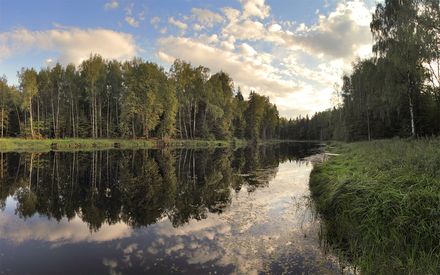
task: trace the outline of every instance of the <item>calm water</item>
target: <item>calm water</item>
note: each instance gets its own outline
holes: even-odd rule
[[[2,153],[0,162],[0,273],[10,274],[86,273],[107,273],[111,274],[144,273],[162,274],[173,273],[207,274],[212,273],[228,274],[289,273],[309,273],[330,274],[339,272],[337,266],[329,256],[325,256],[319,246],[319,222],[314,219],[308,197],[308,179],[312,166],[300,159],[312,153],[316,146],[309,144],[283,144],[242,149],[168,150],[107,151],[66,153],[56,152],[39,154],[21,153]]]

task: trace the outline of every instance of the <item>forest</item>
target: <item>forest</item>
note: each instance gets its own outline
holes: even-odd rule
[[[353,65],[352,72],[343,76],[343,83],[337,94],[340,103],[331,110],[317,113],[311,118],[307,116],[291,120],[280,119],[281,138],[316,140],[333,140],[352,141],[378,139],[398,137],[411,137],[436,136],[440,134],[440,5],[438,0],[387,0],[382,4],[378,4],[374,13],[370,26],[374,41],[373,48],[374,57],[356,61]]]
[[[211,74],[208,68],[201,66],[195,67],[184,61],[176,60],[168,73],[156,64],[136,58],[130,61],[122,62],[104,59],[98,55],[92,55],[78,66],[71,64],[64,67],[60,64],[37,71],[32,68],[23,68],[18,72],[19,86],[8,85],[6,77],[0,78],[0,125],[1,137],[52,138],[102,138],[219,139],[271,139],[279,136],[279,114],[276,106],[270,102],[269,98],[251,91],[248,100],[244,99],[239,87],[235,90],[232,78],[225,71]]]

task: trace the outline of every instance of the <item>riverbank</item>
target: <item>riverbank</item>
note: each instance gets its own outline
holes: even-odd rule
[[[35,139],[13,138],[0,138],[0,152],[10,152],[14,151],[21,152],[25,151],[30,152],[45,152],[53,150],[64,151],[87,150],[103,150],[116,148],[119,149],[145,149],[167,147],[179,148],[183,147],[188,148],[227,147],[231,146],[238,147],[246,146],[247,141],[238,139],[230,140],[178,140],[174,139],[165,141],[159,140],[131,139]]]
[[[357,267],[365,274],[438,274],[440,270],[440,139],[429,139],[427,140],[388,140],[347,144],[335,143],[328,145],[326,150],[340,155],[331,157],[326,162],[316,165],[311,174],[310,187],[317,209],[324,222],[323,241],[329,246],[344,260]]]

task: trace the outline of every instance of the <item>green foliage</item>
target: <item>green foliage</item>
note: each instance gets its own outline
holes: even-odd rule
[[[278,126],[279,115],[277,110],[276,105],[271,104],[268,97],[262,96],[252,91],[249,97],[248,106],[246,110],[244,115],[246,122],[245,137],[249,139],[270,139],[278,136],[277,130]]]
[[[23,69],[19,75],[20,81],[19,90],[7,85],[6,78],[0,79],[0,126],[2,137],[63,138],[115,138],[126,137],[150,139],[157,138],[168,140],[178,137],[182,139],[228,140],[234,137],[240,139],[244,138],[246,128],[249,133],[248,138],[256,140],[278,138],[279,117],[277,108],[268,99],[253,92],[251,97],[259,98],[263,101],[262,109],[252,107],[244,100],[240,90],[235,91],[233,81],[227,73],[219,72],[211,75],[208,68],[202,66],[194,67],[189,63],[176,59],[168,74],[156,64],[137,58],[122,63],[115,60],[106,60],[98,55],[92,55],[77,67],[71,64],[64,67],[58,64],[51,68],[43,68],[38,73],[33,69]],[[258,123],[254,121],[253,111],[257,111]]]

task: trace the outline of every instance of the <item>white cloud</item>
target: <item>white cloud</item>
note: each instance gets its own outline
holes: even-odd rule
[[[308,52],[315,55],[324,55],[336,58],[352,58],[360,48],[370,47],[372,43],[372,38],[369,26],[371,19],[371,10],[361,1],[356,0],[340,3],[337,7],[335,11],[326,16],[320,15],[318,23],[312,26],[300,25],[296,33],[290,33],[284,32],[282,36],[284,43],[292,45],[294,47],[299,47]]]
[[[277,32],[283,29],[282,28],[279,24],[272,24],[271,26],[270,24],[269,31],[272,32]]]
[[[202,26],[199,24],[194,24],[193,26],[193,30],[197,32],[203,30],[203,26]]]
[[[198,37],[198,41],[203,42],[201,43],[212,44],[217,44],[219,41],[219,39],[217,35],[216,34],[208,35],[203,34]]]
[[[234,22],[238,20],[240,15],[240,11],[232,8],[230,7],[226,7],[222,9],[223,12],[229,21]]]
[[[181,21],[174,19],[174,17],[170,17],[168,20],[168,23],[182,30],[184,30],[188,28],[187,24]]]
[[[229,37],[220,43],[220,44],[222,48],[229,51],[233,51],[235,48],[235,42],[236,40],[234,36],[230,35],[231,36],[227,36]]]
[[[11,56],[30,51],[47,51],[59,53],[57,60],[65,64],[71,62],[77,64],[88,57],[91,53],[96,53],[101,55],[105,58],[122,60],[131,58],[137,54],[139,50],[132,35],[127,33],[117,32],[106,29],[83,29],[77,28],[59,29],[55,29],[43,31],[32,31],[22,28],[10,32],[0,33],[0,48],[5,50],[0,52],[0,59],[6,58]]]
[[[252,57],[257,55],[257,51],[248,44],[247,43],[243,43],[240,47],[241,53],[245,56],[247,56]]]
[[[202,65],[208,67],[214,72],[222,70],[230,74],[234,81],[243,88],[244,92],[249,91],[252,89],[262,92],[267,95],[272,96],[279,94],[287,94],[295,92],[299,90],[298,84],[292,80],[284,80],[276,67],[262,63],[259,58],[249,57],[244,57],[240,54],[216,47],[188,38],[171,36],[159,40],[160,48],[158,52],[158,57],[164,61],[169,63],[178,58],[190,61],[196,65]]]
[[[200,24],[198,25],[205,27],[209,27],[209,28],[215,25],[216,24],[220,23],[224,20],[222,16],[219,14],[211,11],[207,9],[193,8],[192,13]]]
[[[139,21],[137,21],[134,17],[130,16],[127,16],[126,15],[125,20],[130,26],[135,27],[139,27]]]
[[[45,65],[50,67],[54,64],[54,60],[51,58],[47,58],[44,62]]]
[[[140,24],[138,20],[133,16],[133,11],[134,5],[132,2],[130,5],[125,8],[126,14],[125,18],[124,19],[129,25],[136,28],[139,27]],[[144,18],[144,14],[142,13],[140,13],[140,18]]]
[[[241,2],[243,6],[243,17],[246,18],[255,16],[256,17],[263,19],[269,16],[270,12],[270,8],[269,6],[265,4],[265,0],[241,0]]]
[[[90,235],[90,228],[82,221],[80,217],[76,216],[69,221],[65,218],[59,221],[48,221],[47,219],[36,217],[32,217],[30,222],[24,221],[17,216],[0,215],[0,233],[2,238],[6,238],[17,244],[27,241],[37,240],[49,242],[53,245],[60,245],[68,243],[89,242],[103,242],[126,238],[132,235],[133,231],[129,226],[123,223],[116,223],[111,225],[107,224],[103,224],[99,231]]]
[[[112,0],[112,1],[105,3],[104,8],[106,10],[110,10],[115,9],[119,7],[119,4],[117,0]]]
[[[222,30],[223,34],[228,35],[232,35],[239,39],[256,41],[257,40],[264,40],[266,36],[266,31],[265,26],[260,22],[248,19],[238,22],[231,22]]]

